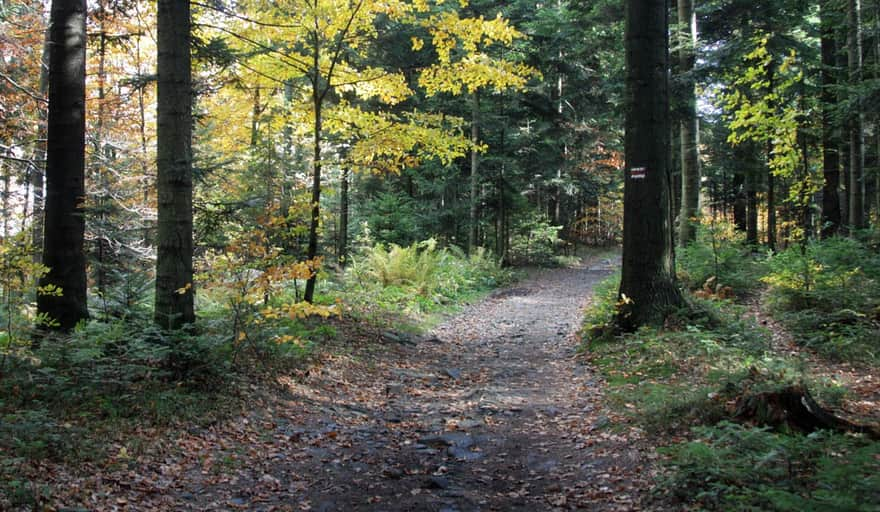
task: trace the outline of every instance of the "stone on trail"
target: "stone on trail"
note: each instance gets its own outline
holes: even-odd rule
[[[441,372],[446,376],[457,381],[461,379],[461,372],[459,369],[451,368],[446,368]]]

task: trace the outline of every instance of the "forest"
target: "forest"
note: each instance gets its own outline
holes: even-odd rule
[[[880,0],[0,0],[0,511],[569,511],[880,511]]]

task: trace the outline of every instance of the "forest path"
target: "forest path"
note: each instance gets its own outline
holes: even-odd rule
[[[255,405],[252,411],[226,426],[188,434],[187,446],[201,446],[202,456],[178,469],[182,478],[175,483],[175,510],[263,510],[468,512],[477,511],[638,510],[639,491],[645,489],[642,465],[646,455],[601,407],[602,382],[576,353],[583,310],[596,284],[618,267],[616,259],[595,259],[576,268],[540,270],[511,288],[497,292],[440,325],[431,334],[416,341],[392,344],[377,351],[334,355],[297,383],[291,383],[285,400]]]

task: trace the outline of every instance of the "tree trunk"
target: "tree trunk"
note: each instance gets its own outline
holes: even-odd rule
[[[193,244],[192,177],[192,99],[190,37],[190,6],[188,0],[158,0],[157,47],[158,51],[157,128],[157,167],[158,217],[155,322],[163,328],[172,329],[194,322]]]
[[[669,312],[684,302],[675,283],[674,254],[672,244],[670,172],[668,163],[669,149],[669,87],[667,74],[668,66],[668,15],[665,0],[628,0],[626,14],[626,106],[624,222],[623,264],[619,295],[625,304],[618,312],[617,323],[623,330],[632,330],[647,324],[662,324]]]
[[[679,245],[685,247],[696,239],[695,223],[700,214],[700,174],[698,146],[699,142],[699,127],[696,109],[696,86],[693,74],[697,36],[696,19],[693,0],[678,0],[678,13],[680,25],[688,27],[681,31],[679,58],[680,72],[683,78],[682,105],[682,118],[680,122],[681,168],[681,207],[679,219]]]
[[[86,264],[84,249],[85,220],[82,205],[85,195],[84,175],[85,165],[85,68],[86,34],[86,0],[53,0],[50,23],[49,96],[46,177],[45,231],[42,262],[51,269],[40,281],[40,287],[52,285],[61,289],[63,295],[39,294],[37,300],[38,312],[46,315],[57,323],[52,326],[67,332],[81,320],[88,318]]]
[[[772,168],[772,162],[774,150],[774,142],[772,136],[766,142],[767,202],[767,246],[772,250],[776,250],[777,234],[777,221],[775,175]],[[765,70],[768,87],[767,93],[771,98],[775,93],[775,74],[774,61],[772,57]],[[774,101],[768,99],[768,104],[772,116],[776,114],[776,106]]]
[[[147,126],[146,119],[146,105],[145,92],[146,83],[137,88],[137,94],[139,130],[141,179],[143,207],[149,209],[150,197],[153,186],[149,173],[148,152],[146,130]],[[144,218],[142,239],[145,246],[150,246],[152,239],[151,235],[152,229],[151,222],[148,218]],[[137,71],[139,77],[144,74],[140,42],[140,38],[136,38],[135,54]]]
[[[340,213],[337,248],[337,257],[340,264],[344,267],[347,262],[348,238],[349,210],[349,191],[350,171],[346,166],[342,171],[341,175],[340,194]]]
[[[830,20],[831,11],[829,0],[824,0],[822,7],[822,29],[821,46],[822,68],[821,74],[822,84],[821,100],[823,105],[822,124],[823,170],[824,181],[822,196],[822,236],[827,238],[838,233],[841,223],[839,192],[840,180],[839,130],[832,114],[837,98],[834,88],[836,84],[835,70],[837,63],[836,55],[837,49],[834,26]]]
[[[768,140],[767,143],[767,193],[766,197],[767,203],[767,245],[770,250],[776,250],[777,226],[776,197],[775,179],[775,175],[771,167],[770,163],[774,149],[772,140]]]
[[[42,249],[44,241],[44,179],[45,167],[42,162],[46,159],[47,148],[45,140],[37,141],[30,177],[30,185],[33,195],[32,217],[31,238],[34,252],[31,260],[36,263],[42,263]],[[51,38],[51,34],[48,29],[45,34],[41,62],[41,68],[39,85],[41,96],[47,96],[49,88],[49,74]],[[40,107],[39,112],[38,136],[41,140],[46,138],[48,111]]]
[[[317,80],[314,89],[313,105],[315,118],[313,137],[313,173],[311,215],[307,251],[307,258],[311,263],[318,257],[318,233],[320,225],[320,211],[321,177],[322,165],[321,161],[322,139],[322,99],[318,93]],[[313,269],[312,273],[307,282],[303,300],[310,303],[313,301],[317,277],[317,269]],[[316,58],[315,68],[317,73],[319,69]]]
[[[478,226],[479,174],[479,156],[475,147],[470,154],[471,164],[469,202],[470,209],[469,213],[468,252],[471,254],[479,243],[478,238]],[[472,109],[471,140],[474,145],[478,144],[479,136],[479,117],[480,111],[479,96],[477,92],[474,92],[472,98]]]
[[[848,63],[850,75],[850,84],[856,98],[855,111],[851,113],[850,122],[850,131],[849,216],[849,224],[854,229],[865,228],[864,215],[864,144],[862,105],[860,88],[862,80],[861,8],[860,0],[848,0]]]
[[[746,198],[746,176],[741,167],[734,170],[733,181],[733,223],[739,231],[746,231],[748,227],[748,221],[746,218],[747,205]]]
[[[292,192],[289,188],[294,179],[294,167],[293,163],[294,155],[293,128],[289,120],[285,122],[283,130],[284,147],[283,154],[284,162],[282,168],[282,172],[280,198],[280,214],[286,219],[289,214],[290,204]],[[292,80],[286,80],[284,84],[284,104],[285,112],[289,112],[293,99],[294,88]]]
[[[757,189],[757,172],[755,168],[749,168],[745,180],[745,190],[747,210],[746,227],[746,243],[756,249],[759,243],[758,236],[758,212]]]

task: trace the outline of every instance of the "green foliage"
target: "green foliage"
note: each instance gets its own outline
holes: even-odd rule
[[[656,485],[668,509],[719,510],[864,511],[877,510],[877,490],[880,486],[880,443],[852,436],[820,432],[808,436],[787,432],[782,433],[729,423],[734,410],[729,406],[742,394],[774,390],[796,383],[805,383],[823,404],[837,402],[847,390],[805,374],[805,366],[800,360],[771,352],[770,335],[745,316],[743,308],[727,302],[694,300],[709,313],[702,319],[689,316],[684,323],[672,322],[663,329],[645,329],[621,337],[597,326],[614,318],[617,277],[612,277],[598,286],[596,300],[587,314],[587,350],[609,386],[608,403],[651,433],[670,432],[692,439],[661,450],[666,470]]]
[[[418,240],[422,231],[419,222],[420,216],[414,200],[404,195],[382,192],[367,202],[364,209],[369,213],[365,216],[365,220],[375,243],[388,244],[408,245]]]
[[[798,341],[828,356],[836,358],[876,361],[880,354],[880,263],[880,256],[864,243],[854,239],[838,237],[790,248],[768,259],[769,272],[763,281],[770,286],[770,297],[775,313],[791,331]]]
[[[566,243],[558,237],[562,227],[552,225],[545,215],[532,214],[520,220],[513,229],[510,243],[509,254],[510,261],[519,264],[532,264],[545,265],[554,263],[554,258]]]
[[[431,239],[404,247],[393,245],[387,248],[381,244],[362,250],[352,257],[345,279],[350,296],[356,304],[361,299],[392,307],[402,306],[407,312],[420,313],[429,312],[483,290],[494,288],[510,279],[511,273],[505,270],[485,251],[480,248],[468,256],[456,247],[440,248],[435,240]]]
[[[880,487],[880,443],[827,432],[819,432],[806,436],[789,436],[761,429],[721,421],[717,426],[695,428],[698,440],[676,445],[661,452],[669,456],[665,464],[672,470],[662,481],[661,488],[687,502],[709,510],[845,511],[877,511],[877,492]]]
[[[27,241],[26,234],[22,232],[9,238],[0,238],[0,288],[2,292],[0,308],[0,376],[2,376],[7,355],[17,350],[28,343],[27,338],[34,324],[51,324],[54,320],[39,316],[31,305],[34,289],[39,293],[60,295],[63,291],[51,285],[37,289],[36,282],[50,270],[33,260],[33,249]]]
[[[751,291],[757,287],[764,272],[763,260],[755,257],[745,243],[745,234],[735,229],[734,225],[727,221],[704,217],[701,224],[697,227],[697,240],[677,254],[676,261],[679,267],[678,276],[691,290],[701,288],[714,277],[715,288],[729,287],[738,295]]]

